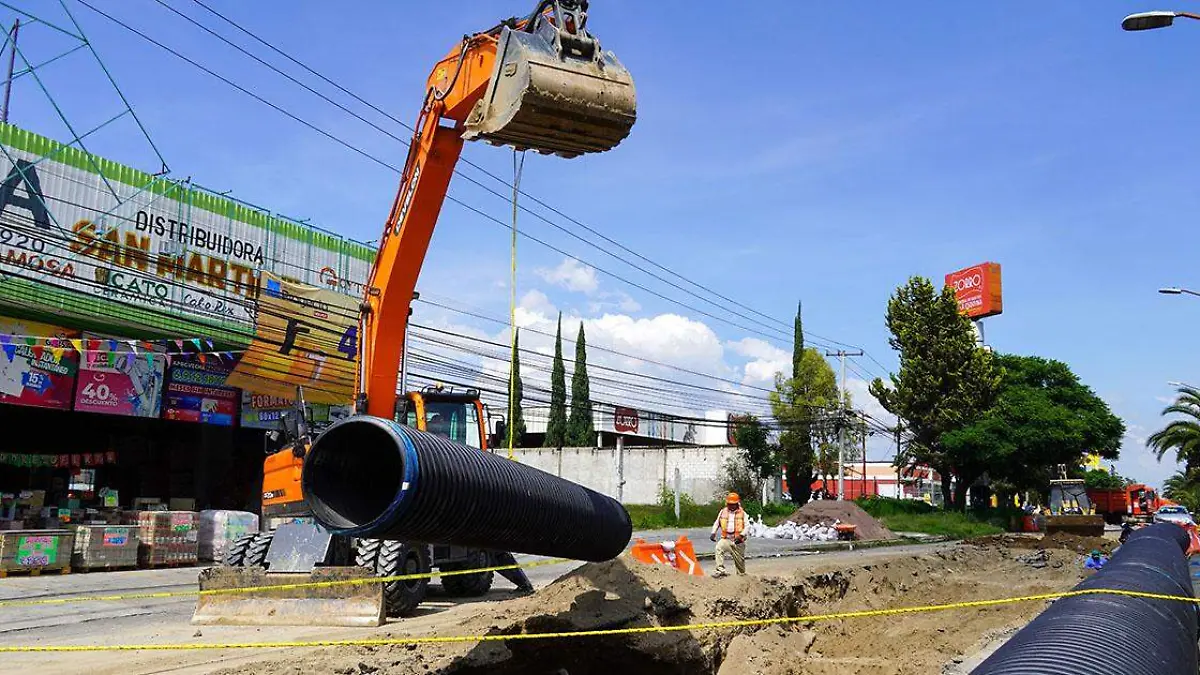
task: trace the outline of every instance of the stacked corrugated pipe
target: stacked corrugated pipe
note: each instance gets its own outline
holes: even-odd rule
[[[1177,673],[1197,674],[1197,606],[1192,602],[1134,597],[1112,594],[1090,594],[1059,599],[971,672],[975,675],[1114,673],[1129,675]],[[1078,585],[1075,589],[1114,589],[1192,598],[1193,594],[1186,551],[1190,540],[1184,529],[1173,524],[1161,523],[1135,531],[1101,570]]]
[[[610,560],[621,554],[631,539],[631,518],[619,502],[597,492],[529,466],[377,417],[356,416],[335,424],[317,438],[305,458],[301,484],[307,503],[320,523],[335,533],[357,537],[452,545],[596,561]]]

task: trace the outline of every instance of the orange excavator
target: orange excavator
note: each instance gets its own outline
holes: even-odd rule
[[[488,452],[487,421],[477,391],[452,392],[434,388],[397,396],[397,380],[404,349],[404,335],[416,283],[464,141],[475,140],[569,158],[612,149],[628,135],[636,118],[636,96],[630,72],[587,30],[588,0],[540,0],[528,17],[511,19],[466,38],[435,65],[427,81],[425,98],[360,309],[356,413],[387,418]],[[263,529],[231,543],[224,564],[204,571],[194,624],[380,625],[386,617],[410,614],[424,598],[428,578],[372,583],[347,583],[247,594],[237,590],[320,581],[352,581],[364,577],[428,573],[432,568],[456,572],[512,563],[511,553],[336,536],[315,522],[301,492],[301,470],[312,440],[300,394],[296,410],[284,418],[282,448],[269,455],[264,464]],[[482,595],[490,590],[493,572],[442,576],[442,586],[450,595]],[[520,569],[500,572],[521,588],[531,588]],[[504,424],[499,422],[494,439],[504,438]]]

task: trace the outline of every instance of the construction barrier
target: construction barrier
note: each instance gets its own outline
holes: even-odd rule
[[[691,541],[685,536],[680,536],[675,542],[647,543],[644,539],[638,538],[632,547],[630,553],[634,559],[644,563],[667,565],[687,574],[697,576],[705,576],[700,566]]]

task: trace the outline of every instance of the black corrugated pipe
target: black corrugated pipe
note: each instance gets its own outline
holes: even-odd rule
[[[1193,603],[1175,600],[1148,599],[1108,594],[1093,594],[1059,599],[971,672],[975,675],[1021,674],[1074,675],[1081,673],[1120,673],[1124,675],[1179,673],[1197,674],[1197,609]],[[1173,524],[1161,523],[1135,531],[1101,570],[1078,585],[1076,589],[1116,589],[1177,596],[1194,597],[1185,552],[1190,539],[1184,529]]]
[[[377,417],[355,416],[333,425],[317,438],[303,461],[302,488],[308,505],[320,523],[335,533],[359,537],[454,545],[593,561],[611,560],[622,552],[633,534],[631,519],[619,501],[543,471]]]

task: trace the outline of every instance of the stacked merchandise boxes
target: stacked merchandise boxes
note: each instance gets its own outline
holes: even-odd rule
[[[197,563],[198,547],[198,535],[196,527],[196,513],[191,511],[138,511],[131,520],[138,526],[139,552],[138,561],[141,566],[151,566],[171,564],[193,564]]]
[[[82,525],[76,527],[72,565],[77,569],[115,568],[132,567],[138,565],[138,539],[136,527],[128,526],[96,525]]]
[[[53,571],[68,572],[70,567],[74,533],[68,530],[19,530],[0,532],[0,578],[10,572],[32,572]]]
[[[198,532],[199,530],[198,554],[199,560],[207,562],[223,560],[226,549],[233,541],[246,534],[257,532],[259,527],[258,515],[249,512],[226,510],[204,510],[199,513]]]

